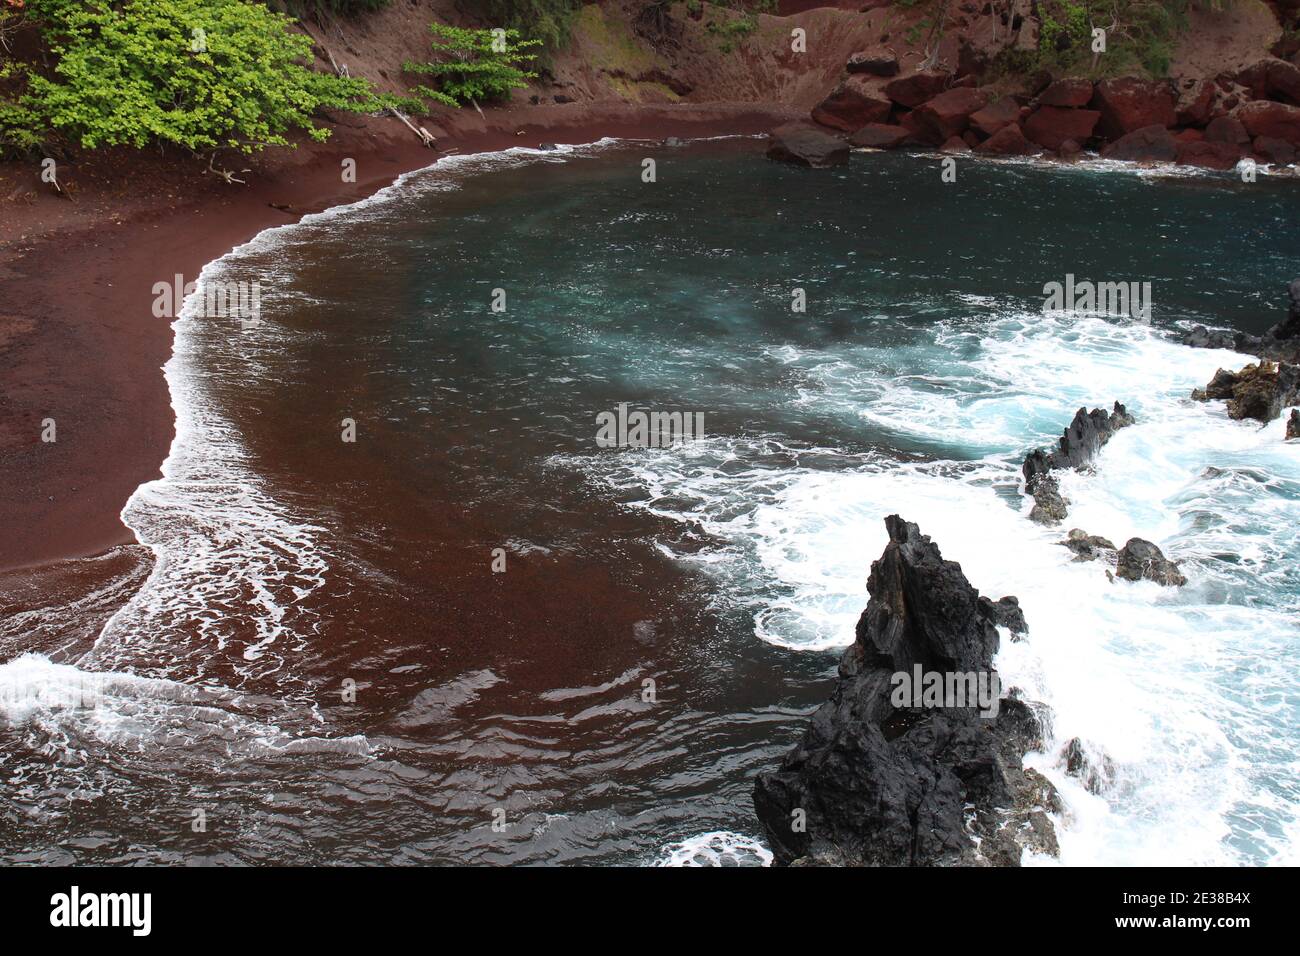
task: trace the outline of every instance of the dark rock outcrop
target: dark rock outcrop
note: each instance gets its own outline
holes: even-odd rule
[[[850,152],[848,144],[844,139],[804,123],[788,123],[771,132],[767,155],[770,159],[818,168],[822,168],[848,163]]]
[[[1267,423],[1279,417],[1283,409],[1300,403],[1300,366],[1264,360],[1257,364],[1249,365],[1237,372],[1219,369],[1204,389],[1194,389],[1192,398],[1199,401],[1226,400],[1229,417],[1235,420],[1252,419]]]
[[[894,707],[896,675],[923,673],[992,674],[992,658],[998,647],[998,629],[1010,615],[1024,622],[1014,601],[993,602],[977,593],[956,563],[944,560],[934,542],[896,515],[886,519],[890,542],[872,567],[868,585],[870,600],[857,625],[856,640],[841,658],[838,682],[830,700],[817,710],[802,741],[783,759],[780,769],[757,776],[754,804],[777,865],[1018,865],[1024,847],[1055,854],[1056,836],[1046,812],[1059,809],[1059,798],[1048,780],[1022,766],[1025,752],[1042,746],[1042,727],[1032,708],[1014,694],[1001,700],[996,715],[982,716],[979,708],[967,706]]]
[[[1116,576],[1122,579],[1133,581],[1150,580],[1164,586],[1181,586],[1186,584],[1187,578],[1180,572],[1178,563],[1168,560],[1154,543],[1140,538],[1131,538],[1119,552],[1117,557]]]
[[[1088,466],[1101,448],[1117,430],[1132,424],[1134,420],[1118,400],[1109,413],[1101,409],[1080,408],[1058,442],[1058,448],[1050,453],[1036,449],[1027,455],[1022,467],[1027,493],[1034,497],[1035,503],[1030,513],[1031,519],[1044,524],[1056,524],[1068,514],[1067,504],[1059,493],[1057,481],[1050,473],[1057,469],[1078,469]]]
[[[1254,336],[1246,333],[1217,330],[1211,331],[1200,325],[1194,327],[1181,338],[1182,343],[1195,347],[1228,349],[1255,355],[1262,359],[1290,364],[1300,364],[1300,278],[1291,282],[1289,288],[1289,306],[1287,318],[1273,326],[1262,336]],[[1222,395],[1206,394],[1206,398],[1231,398],[1230,390]]]
[[[1068,741],[1062,750],[1059,765],[1064,765],[1067,774],[1078,779],[1087,790],[1095,794],[1100,794],[1111,786],[1115,777],[1115,768],[1112,759],[1103,753],[1097,759],[1089,754],[1088,749],[1080,738],[1075,737]]]
[[[1293,409],[1287,422],[1285,438],[1287,440],[1300,438],[1300,409]]]
[[[1059,543],[1075,553],[1074,561],[1078,562],[1100,560],[1112,563],[1116,560],[1118,549],[1116,545],[1108,539],[1095,535],[1090,535],[1078,528],[1069,531],[1067,538]]]

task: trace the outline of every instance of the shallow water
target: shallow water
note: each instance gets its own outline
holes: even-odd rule
[[[268,233],[207,269],[204,281],[260,280],[262,324],[186,316],[168,372],[179,431],[162,479],[138,490],[124,515],[158,559],[150,574],[138,548],[51,571],[38,601],[28,580],[0,580],[8,615],[0,624],[0,852],[7,861],[570,862],[748,865],[767,861],[749,799],[754,773],[775,765],[831,686],[838,649],[849,642],[890,512],[918,522],[986,595],[1020,597],[1032,635],[998,657],[1003,675],[1055,709],[1051,746],[1028,760],[1061,786],[1069,811],[1059,824],[1063,863],[1269,863],[1295,860],[1300,446],[1185,396],[1239,356],[1173,345],[1167,330],[1192,321],[1259,331],[1278,320],[1300,250],[1294,184],[962,161],[957,185],[940,183],[938,158],[863,153],[848,168],[814,173],[767,163],[751,140],[672,149],[626,144],[460,158],[407,178],[377,199]],[[1095,474],[1066,477],[1072,525],[1120,541],[1141,534],[1185,564],[1187,589],[1108,582],[1098,565],[1072,564],[1054,532],[1027,521],[1016,462],[1059,431],[1077,408],[1120,399],[1139,419],[1105,448]],[[1154,325],[1042,312],[1043,284],[1066,277],[1153,282]],[[621,404],[704,413],[706,437],[671,449],[597,447],[596,416]],[[1098,797],[1060,773],[1056,749],[1075,735],[1116,762],[1116,784]],[[645,155],[658,159],[656,183],[640,181]],[[806,290],[807,312],[791,312],[793,288]],[[341,441],[343,419],[355,421],[357,441]]]

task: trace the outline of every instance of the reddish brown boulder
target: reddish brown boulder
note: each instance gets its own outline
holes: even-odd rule
[[[1180,142],[1177,149],[1177,162],[1181,165],[1187,165],[1218,170],[1230,170],[1236,166],[1242,155],[1242,149],[1233,143],[1202,141],[1200,142]]]
[[[1129,133],[1103,148],[1101,155],[1107,159],[1144,162],[1148,161],[1163,162],[1173,162],[1177,159],[1179,144],[1171,132],[1162,125],[1152,125]]]
[[[910,132],[908,143],[935,146],[941,145],[942,139],[936,137],[932,129],[921,122],[916,111],[910,111],[899,116],[898,123]]]
[[[868,78],[860,75],[854,75],[848,77],[825,99],[813,109],[811,116],[814,122],[848,132],[854,131],[869,123],[884,122],[891,110],[891,103],[876,92]]]
[[[1204,126],[1211,120],[1218,93],[1217,85],[1211,80],[1188,81],[1180,92],[1175,110],[1176,122],[1183,126]]]
[[[1239,106],[1233,115],[1253,137],[1263,136],[1282,140],[1293,146],[1300,147],[1300,108],[1280,103],[1267,101],[1255,101]]]
[[[902,144],[912,133],[904,126],[873,123],[865,126],[857,131],[848,139],[851,146],[884,149],[892,149]]]
[[[937,139],[943,141],[958,135],[968,127],[971,115],[987,105],[988,97],[981,91],[966,87],[949,90],[936,96],[914,111],[915,118]]]
[[[971,152],[971,147],[959,136],[955,136],[948,139],[941,148],[942,151],[948,153],[966,153]]]
[[[1004,127],[991,137],[976,148],[976,152],[983,154],[1008,156],[1027,155],[1037,150],[1024,136],[1019,126],[1013,124]]]
[[[1269,165],[1283,166],[1295,164],[1297,157],[1297,149],[1290,144],[1282,140],[1265,136],[1255,138],[1253,145],[1253,151],[1265,160]]]
[[[1189,142],[1201,142],[1205,140],[1205,135],[1202,130],[1194,129],[1185,129],[1178,132],[1175,137],[1180,143]]]
[[[950,75],[937,71],[925,71],[896,79],[885,85],[883,93],[893,102],[908,108],[915,108],[942,92],[949,84]]]
[[[1085,78],[1064,78],[1056,81],[1049,85],[1038,97],[1040,105],[1070,108],[1087,106],[1094,94],[1093,82]]]
[[[1097,84],[1093,105],[1101,114],[1100,132],[1113,139],[1150,126],[1172,126],[1176,121],[1174,94],[1168,82],[1149,81],[1134,76],[1103,80]]]
[[[1017,122],[1020,116],[1021,106],[1015,98],[1006,96],[972,114],[970,118],[970,125],[987,136],[991,136],[1007,125]]]
[[[1300,104],[1300,67],[1292,63],[1276,58],[1266,58],[1247,68],[1237,75],[1237,80],[1249,89],[1252,97],[1256,99],[1282,98]]]
[[[1101,115],[1097,111],[1049,106],[1042,106],[1030,116],[1024,126],[1025,136],[1031,141],[1048,149],[1057,150],[1066,140],[1073,140],[1077,143],[1085,142],[1091,138]]]
[[[1244,145],[1251,141],[1250,135],[1240,121],[1234,118],[1225,116],[1214,119],[1206,126],[1204,138],[1208,141]]]
[[[856,52],[850,56],[846,64],[846,72],[851,73],[865,73],[885,77],[896,76],[899,71],[899,63],[897,57],[892,51],[881,49]]]
[[[1063,160],[1071,161],[1077,159],[1081,155],[1082,151],[1081,145],[1072,140],[1066,140],[1058,149],[1058,156]]]
[[[840,165],[848,162],[850,150],[848,145],[842,138],[806,123],[795,122],[781,126],[771,132],[767,155],[771,159],[817,168]]]

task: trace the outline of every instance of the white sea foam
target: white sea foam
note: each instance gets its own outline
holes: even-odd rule
[[[753,611],[755,636],[786,648],[822,650],[848,644],[864,603],[867,567],[887,543],[882,518],[895,512],[917,523],[987,596],[1017,595],[1031,627],[1029,642],[1004,645],[998,661],[1004,680],[1051,704],[1055,714],[1048,750],[1031,761],[1061,788],[1070,809],[1060,831],[1063,864],[1192,864],[1262,862],[1293,857],[1299,795],[1295,778],[1296,633],[1300,617],[1300,449],[1283,441],[1283,425],[1232,422],[1220,403],[1195,403],[1187,396],[1219,367],[1247,362],[1250,357],[1178,346],[1146,326],[996,312],[983,321],[942,323],[932,345],[895,360],[900,375],[883,384],[852,369],[875,367],[862,352],[809,358],[825,386],[804,397],[833,409],[856,405],[863,419],[939,451],[963,450],[972,460],[901,463],[813,448],[797,453],[772,440],[715,437],[688,448],[567,460],[639,507],[700,527],[715,546],[682,557],[717,575],[727,593]],[[1061,487],[1072,504],[1068,525],[1050,530],[1028,521],[1017,466],[1026,449],[1052,440],[1077,407],[1109,404],[1124,399],[1139,421],[1110,440],[1092,473],[1067,473]],[[1098,563],[1077,563],[1058,542],[1073,526],[1123,542],[1133,535],[1149,538],[1182,564],[1191,581],[1183,590],[1109,580]],[[1098,797],[1064,774],[1058,752],[1074,736],[1115,764],[1115,782]]]
[[[291,716],[291,709],[281,701],[244,694],[217,686],[200,686],[166,679],[143,677],[127,673],[84,670],[74,665],[54,663],[42,655],[26,654],[0,665],[0,726],[18,730],[27,747],[58,756],[58,762],[74,765],[90,759],[89,748],[103,746],[139,751],[182,738],[190,748],[209,746],[229,756],[257,757],[289,752],[322,752],[365,755],[370,751],[365,737],[327,738],[286,733],[276,722]]]
[[[399,176],[393,184],[360,201],[305,216],[300,222],[268,229],[204,268],[174,324],[174,353],[164,368],[176,421],[176,435],[162,469],[163,477],[139,487],[123,509],[122,520],[155,555],[155,568],[142,588],[107,624],[82,665],[99,669],[130,669],[178,679],[273,682],[282,694],[307,700],[314,692],[295,666],[322,624],[311,606],[311,595],[325,584],[330,570],[329,531],[279,498],[256,473],[239,434],[210,393],[224,371],[256,377],[264,352],[293,346],[276,320],[278,259],[263,254],[288,240],[310,239],[314,231],[332,228],[336,218],[362,219],[381,213],[389,203],[423,193],[458,189],[465,177],[541,162],[561,162],[598,153],[620,141],[606,137],[593,143],[542,150],[525,148],[441,157],[434,165]],[[207,319],[199,313],[207,284],[245,278],[253,269],[264,290],[261,321],[251,330],[239,328],[238,320]]]
[[[654,865],[664,867],[767,866],[771,864],[773,855],[761,842],[751,837],[727,831],[715,831],[690,838],[664,847]]]

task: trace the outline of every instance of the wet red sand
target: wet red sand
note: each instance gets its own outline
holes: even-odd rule
[[[305,146],[290,156],[294,165],[257,171],[246,186],[228,186],[207,175],[177,179],[174,170],[155,162],[157,181],[124,158],[116,182],[111,171],[98,170],[98,190],[75,207],[47,198],[46,235],[24,247],[17,230],[41,216],[0,216],[6,257],[0,275],[0,570],[94,554],[133,539],[118,514],[135,487],[158,476],[173,435],[173,416],[162,368],[171,352],[170,320],[153,317],[153,285],[179,274],[191,281],[204,265],[268,227],[293,221],[304,214],[365,197],[404,172],[430,165],[435,156],[394,120],[370,119],[353,129],[342,126],[327,144]],[[788,110],[749,105],[591,108],[575,105],[504,110],[487,120],[462,113],[437,148],[468,153],[550,142],[582,143],[607,137],[654,138],[763,133],[790,116]],[[357,160],[357,183],[341,183],[340,164],[344,156]],[[56,422],[57,442],[41,442],[42,422],[49,417]]]

